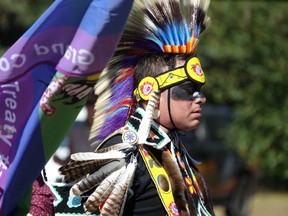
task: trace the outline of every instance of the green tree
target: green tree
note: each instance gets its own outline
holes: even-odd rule
[[[1,0],[0,3],[0,54],[3,54],[9,46],[10,47],[29,27],[43,12],[54,0]]]
[[[207,75],[207,84],[204,90],[207,94],[208,101],[221,104],[229,104],[235,108],[235,121],[230,131],[227,131],[227,138],[231,148],[238,150],[250,163],[259,163],[266,179],[283,181],[288,180],[288,126],[286,122],[288,118],[288,97],[286,93],[288,85],[287,67],[288,47],[287,39],[288,35],[288,1],[277,1],[273,2],[263,1],[211,1],[210,13],[212,20],[212,25],[203,36],[203,42],[200,47],[199,54],[202,58],[203,66]]]

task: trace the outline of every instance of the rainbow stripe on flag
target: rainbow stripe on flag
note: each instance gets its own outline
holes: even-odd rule
[[[0,215],[26,215],[29,210],[31,187],[32,183],[62,141],[87,99],[100,73],[106,65],[113,54],[118,43],[134,0],[56,0],[33,25],[0,59]]]

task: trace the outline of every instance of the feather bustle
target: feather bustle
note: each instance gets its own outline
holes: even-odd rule
[[[114,186],[116,184],[120,174],[125,172],[126,171],[126,167],[124,165],[122,168],[116,171],[115,171],[103,180],[95,190],[89,197],[85,203],[85,210],[91,212],[92,212],[96,211],[99,207],[107,198],[112,191]]]
[[[127,192],[132,182],[135,171],[135,170],[137,163],[137,159],[133,158],[131,162],[129,163],[127,167],[127,171],[125,172],[120,176],[118,181],[113,189],[111,193],[105,202],[102,209],[101,210],[101,214],[104,216],[114,216],[119,215],[123,212],[125,203],[127,196]]]
[[[63,174],[63,180],[61,180],[65,183],[68,183],[79,179],[82,178],[88,174],[92,173],[96,171],[102,166],[112,161],[112,159],[108,159],[110,160],[97,160],[85,161],[71,161],[66,165],[59,168],[59,171],[62,176]]]
[[[85,178],[74,184],[70,190],[70,195],[80,195],[91,189],[104,179],[110,174],[115,171],[119,169],[124,165],[125,161],[126,160],[116,160],[118,161],[113,161],[107,164],[102,167],[97,171],[93,173]]]
[[[97,151],[95,152],[102,153],[107,152],[113,150],[121,150],[128,149],[134,147],[130,144],[126,143],[118,143],[120,144],[116,144],[105,148],[97,149]]]
[[[116,150],[112,150],[108,152],[99,153],[89,152],[81,152],[73,154],[70,156],[72,160],[77,161],[101,160],[114,159],[118,159],[126,157],[124,156],[126,155],[122,152]]]

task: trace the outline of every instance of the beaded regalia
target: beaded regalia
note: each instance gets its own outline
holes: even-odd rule
[[[207,12],[209,0],[135,0],[130,16],[115,54],[103,72],[95,88],[95,93],[98,97],[95,107],[94,123],[91,129],[90,139],[96,148],[95,152],[89,153],[78,153],[71,156],[71,160],[67,165],[60,168],[60,172],[64,175],[64,182],[77,182],[70,188],[70,199],[81,199],[85,193],[93,189],[84,203],[85,212],[99,212],[103,215],[117,215],[122,214],[129,187],[131,186],[135,170],[137,166],[137,156],[140,152],[145,161],[150,154],[144,145],[151,146],[157,149],[165,149],[165,145],[156,144],[147,140],[153,123],[153,119],[157,118],[157,107],[159,100],[159,94],[164,90],[188,80],[203,85],[206,81],[198,58],[195,56],[200,33],[205,30],[210,22]],[[136,88],[133,82],[134,69],[139,61],[149,55],[165,54],[186,54],[191,56],[183,67],[170,70],[153,77],[146,77],[144,72],[143,78]],[[206,215],[211,214],[199,205],[196,209],[184,199],[184,191],[184,181],[178,194],[181,199],[175,201],[179,215],[193,215],[194,211]],[[180,158],[178,151],[172,152],[164,150],[163,154],[171,164],[177,168],[177,163],[183,163],[184,168],[179,169],[178,177],[188,172],[186,181],[193,181],[194,175],[188,167],[187,157]],[[128,120],[137,107],[137,101],[148,101],[145,111],[136,111],[141,114],[140,123],[136,126]],[[116,134],[122,134],[122,142],[107,148],[101,148],[102,144],[108,139]],[[170,159],[171,156],[179,158],[178,162]],[[167,207],[167,212],[171,213],[169,205],[164,203]],[[174,179],[168,179],[173,183]],[[165,173],[165,164],[163,169]]]

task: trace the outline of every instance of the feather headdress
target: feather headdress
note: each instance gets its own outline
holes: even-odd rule
[[[97,144],[103,140],[106,136],[124,125],[127,119],[136,106],[135,98],[133,94],[133,82],[134,68],[140,59],[150,54],[173,53],[182,53],[195,54],[200,33],[205,30],[210,23],[210,19],[207,15],[207,11],[210,1],[208,0],[135,0],[132,10],[118,47],[116,51],[95,88],[95,92],[98,96],[98,100],[95,106],[95,113],[93,125],[91,129],[90,138],[93,144]]]

